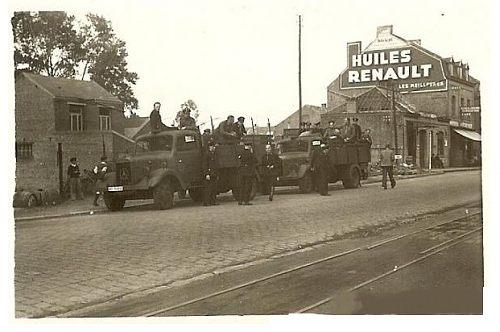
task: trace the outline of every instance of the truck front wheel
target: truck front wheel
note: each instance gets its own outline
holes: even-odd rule
[[[354,164],[352,165],[351,165],[343,171],[342,177],[342,181],[344,188],[355,188],[359,187],[360,183],[360,169],[358,165]]]
[[[304,175],[299,181],[298,183],[300,192],[303,193],[310,193],[314,188],[314,186],[311,172],[307,171]]]
[[[162,183],[160,184],[154,188],[153,199],[154,197],[154,205],[156,209],[161,210],[169,209],[173,207],[174,203],[173,204],[174,193],[171,187],[168,183]]]
[[[121,197],[112,194],[106,193],[105,192],[103,196],[105,204],[110,211],[119,211],[123,210],[125,203],[125,199]]]

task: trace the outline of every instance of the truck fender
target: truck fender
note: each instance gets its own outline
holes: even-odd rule
[[[148,182],[149,187],[151,188],[155,187],[160,183],[167,177],[172,177],[176,179],[179,183],[182,188],[186,188],[185,184],[179,176],[174,171],[167,169],[156,169],[151,172]]]
[[[104,176],[102,180],[106,186],[115,185],[116,183],[116,172],[112,171],[114,172],[109,172],[104,174]]]
[[[297,174],[298,172],[298,177],[299,179],[305,176],[306,172],[310,171],[311,168],[310,165],[300,165]]]

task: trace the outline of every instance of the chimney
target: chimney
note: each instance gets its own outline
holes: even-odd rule
[[[385,36],[392,35],[393,31],[393,26],[391,25],[387,25],[385,26],[381,26],[377,27],[377,33],[376,38]]]

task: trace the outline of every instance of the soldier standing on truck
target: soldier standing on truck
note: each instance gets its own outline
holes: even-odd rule
[[[362,132],[361,126],[358,123],[358,118],[353,118],[353,123],[352,125],[354,133],[354,139],[355,141],[359,141],[361,140]]]
[[[345,118],[344,123],[342,127],[342,135],[344,138],[346,142],[350,142],[354,141],[355,137],[355,134],[353,126],[351,125],[350,118]]]
[[[244,136],[247,135],[247,131],[244,125],[244,122],[245,118],[241,116],[236,120],[238,120],[233,126],[233,130],[240,139]]]
[[[215,153],[215,145],[213,141],[208,141],[208,148],[207,152],[202,155],[202,166],[204,177],[204,185],[203,202],[203,206],[219,205],[216,201],[218,182],[218,170],[219,166],[217,157]]]
[[[182,110],[178,121],[179,121],[179,129],[184,129],[198,131],[198,129],[196,125],[196,120],[192,117],[191,116],[191,110],[188,108],[184,108],[186,109]]]
[[[255,175],[255,168],[258,163],[258,161],[251,149],[251,145],[245,145],[245,147],[241,154],[238,155],[238,159],[240,160],[239,177],[240,180],[239,205],[253,205],[250,202],[250,198],[254,179]]]
[[[330,121],[329,122],[329,126],[325,131],[323,135],[324,140],[325,139],[328,139],[333,136],[334,136],[334,132],[335,128],[334,126],[335,122],[332,120]]]
[[[229,115],[226,120],[222,121],[219,125],[214,134],[224,143],[233,143],[237,142],[238,138],[233,126],[234,124],[234,117],[233,115]]]
[[[262,193],[266,195],[269,194],[269,200],[272,200],[271,190],[274,185],[276,178],[280,175],[281,171],[281,160],[277,154],[273,153],[272,146],[268,144],[265,148],[266,154],[262,158],[261,163],[262,169],[261,173],[262,185]]]
[[[323,196],[331,196],[328,192],[328,179],[329,169],[328,150],[328,146],[325,144],[321,144],[319,148],[317,145],[313,148],[311,159],[311,171],[313,172],[313,176],[314,184],[318,193]],[[319,143],[319,141],[314,141],[313,144],[317,142]]]

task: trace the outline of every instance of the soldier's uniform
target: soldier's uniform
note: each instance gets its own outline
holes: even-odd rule
[[[362,134],[362,130],[359,124],[358,125],[358,120],[357,118],[353,118],[353,122],[352,126],[354,133],[354,138],[352,138],[356,141],[360,141],[361,139]]]
[[[262,157],[261,164],[261,174],[260,172],[262,183],[262,193],[266,195],[270,193],[270,189],[274,184],[277,178],[281,173],[281,160],[279,156],[273,153],[267,154],[267,153]]]
[[[312,152],[311,161],[311,166],[313,169],[313,178],[315,187],[318,193],[324,196],[329,196],[328,189],[329,163],[328,157],[324,150],[325,147],[322,148],[318,147],[314,147]]]
[[[237,122],[233,124],[233,130],[239,138],[241,138],[246,135],[247,135],[247,131],[243,123],[245,119],[244,117],[239,117]]]
[[[239,176],[240,182],[239,205],[243,205],[243,201],[246,205],[251,205],[250,200],[253,182],[255,175],[255,168],[258,163],[257,159],[251,150],[246,148],[237,156],[240,161]]]
[[[218,167],[219,169],[218,161],[216,153],[208,148],[202,156],[202,168],[204,176],[204,183],[203,204],[204,206],[213,205],[219,205],[216,201],[218,181]],[[213,142],[209,142],[208,145],[213,146]]]

